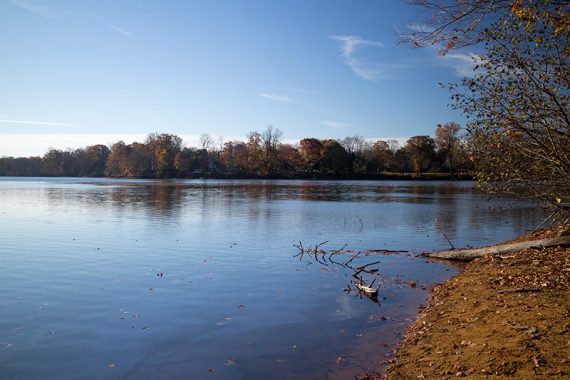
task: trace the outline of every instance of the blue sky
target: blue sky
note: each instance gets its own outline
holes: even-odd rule
[[[360,135],[369,138],[405,138],[419,134],[433,134],[436,124],[464,120],[459,113],[450,108],[447,91],[439,87],[438,82],[458,81],[472,67],[467,53],[439,57],[435,49],[411,49],[397,44],[396,30],[416,17],[416,9],[398,0],[368,1],[297,0],[277,1],[244,1],[50,0],[2,0],[0,4],[0,144],[0,155],[42,155],[48,147],[75,148],[89,144],[141,140],[150,132],[166,132],[180,135],[189,146],[195,144],[199,135],[204,132],[230,140],[244,137],[249,131],[265,129],[269,124],[282,130],[287,141],[295,141],[305,137],[332,138]]]

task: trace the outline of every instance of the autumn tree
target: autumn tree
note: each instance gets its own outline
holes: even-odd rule
[[[277,148],[280,165],[282,171],[286,173],[293,174],[301,168],[302,164],[302,159],[299,150],[295,147],[289,144],[279,144]]]
[[[253,173],[258,173],[263,165],[263,150],[261,138],[261,134],[257,131],[253,130],[247,134],[248,170]]]
[[[208,155],[206,150],[187,147],[183,147],[176,155],[174,161],[174,165],[178,177],[184,178],[193,176],[196,170],[200,174],[207,169],[208,163]]]
[[[125,168],[129,153],[129,148],[123,141],[119,141],[111,146],[111,150],[106,162],[105,175],[111,177],[117,177],[124,176],[126,172],[126,168]]]
[[[182,144],[182,139],[176,135],[164,133],[154,133],[148,135],[145,141],[147,147],[151,165],[151,171],[153,176],[158,178],[175,176],[175,168],[174,163],[176,155],[180,152]]]
[[[542,0],[500,0],[492,2],[477,0],[454,1],[434,0],[416,0],[427,11],[430,18],[422,28],[418,28],[420,36],[412,36],[408,42],[420,44],[442,43],[442,52],[471,44],[478,44],[483,53],[479,55],[474,76],[450,87],[454,105],[469,117],[468,131],[470,148],[478,168],[477,178],[482,186],[490,192],[526,197],[547,202],[555,208],[560,222],[570,222],[570,47],[569,42],[570,18],[568,1]]]
[[[460,125],[454,122],[449,122],[443,125],[437,125],[435,132],[435,142],[439,152],[445,157],[445,161],[448,168],[450,176],[452,176],[454,171],[454,165],[455,159],[458,155],[461,147],[459,135]]]
[[[396,166],[395,161],[394,151],[390,147],[390,145],[387,141],[379,140],[372,145],[372,149],[373,157],[376,162],[376,166],[378,171],[389,171],[393,170]]]
[[[229,141],[225,143],[221,153],[221,161],[224,166],[229,173],[238,172],[246,172],[248,169],[248,149],[247,145],[243,142],[239,141]]]
[[[315,138],[306,138],[299,141],[300,150],[300,154],[306,169],[312,171],[320,171],[321,167],[321,162],[324,152],[324,147],[321,141]]]
[[[277,165],[277,147],[281,140],[283,133],[278,129],[274,129],[272,126],[268,126],[260,135],[263,154],[263,172],[262,174],[266,175],[271,174],[274,172]]]
[[[414,136],[407,140],[406,145],[404,149],[408,152],[411,162],[413,171],[417,173],[424,172],[431,168],[435,158],[435,143],[434,139],[426,135],[420,135],[418,136]]]
[[[110,154],[110,150],[106,145],[96,144],[98,145],[89,146],[85,148],[84,155],[84,161],[81,167],[81,171],[82,175],[90,177],[103,177],[105,174],[105,170],[106,160]]]
[[[121,141],[112,145],[110,154],[106,162],[105,175],[112,177],[149,177],[153,175],[151,160],[146,144],[136,142],[128,145]]]
[[[68,152],[66,152],[56,149],[50,148],[45,154],[42,158],[43,174],[50,176],[62,176],[66,175],[66,170],[69,166],[69,156]]]

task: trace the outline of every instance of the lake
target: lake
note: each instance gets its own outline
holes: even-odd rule
[[[403,333],[429,298],[429,287],[450,278],[458,270],[452,266],[428,261],[415,253],[436,249],[493,244],[537,227],[544,216],[531,205],[491,199],[476,190],[472,182],[354,181],[254,181],[176,180],[171,181],[58,178],[0,178],[0,379],[350,379],[371,369],[382,369]],[[342,265],[354,257],[351,267],[370,265],[379,271],[367,275],[379,286],[378,303],[357,294],[351,284],[353,271]],[[330,251],[344,247],[348,252],[334,255],[332,263],[326,257],[300,253],[294,245],[312,246],[327,241],[321,248]],[[408,252],[366,255],[366,250],[399,250]]]

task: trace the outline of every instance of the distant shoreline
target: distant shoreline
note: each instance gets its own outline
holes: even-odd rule
[[[315,180],[319,181],[334,180],[400,180],[404,181],[408,180],[441,181],[474,181],[474,175],[469,173],[461,173],[450,175],[447,173],[392,173],[388,172],[377,174],[366,174],[346,176],[334,174],[312,173],[299,173],[295,176],[274,174],[269,176],[263,176],[251,174],[219,173],[205,173],[201,175],[186,177],[169,177],[165,178],[147,177],[114,177],[108,176],[100,177],[78,176],[60,176],[34,175],[24,176],[0,175],[0,177],[29,178],[35,177],[54,178],[95,178],[118,179],[149,179],[164,180],[187,179],[204,179],[247,180]]]

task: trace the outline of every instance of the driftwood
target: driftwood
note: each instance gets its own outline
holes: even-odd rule
[[[432,258],[452,260],[467,261],[489,254],[503,254],[510,253],[529,248],[544,248],[560,246],[570,246],[570,236],[558,237],[512,243],[501,244],[475,249],[456,249],[440,251],[428,252],[423,253],[424,256]]]

